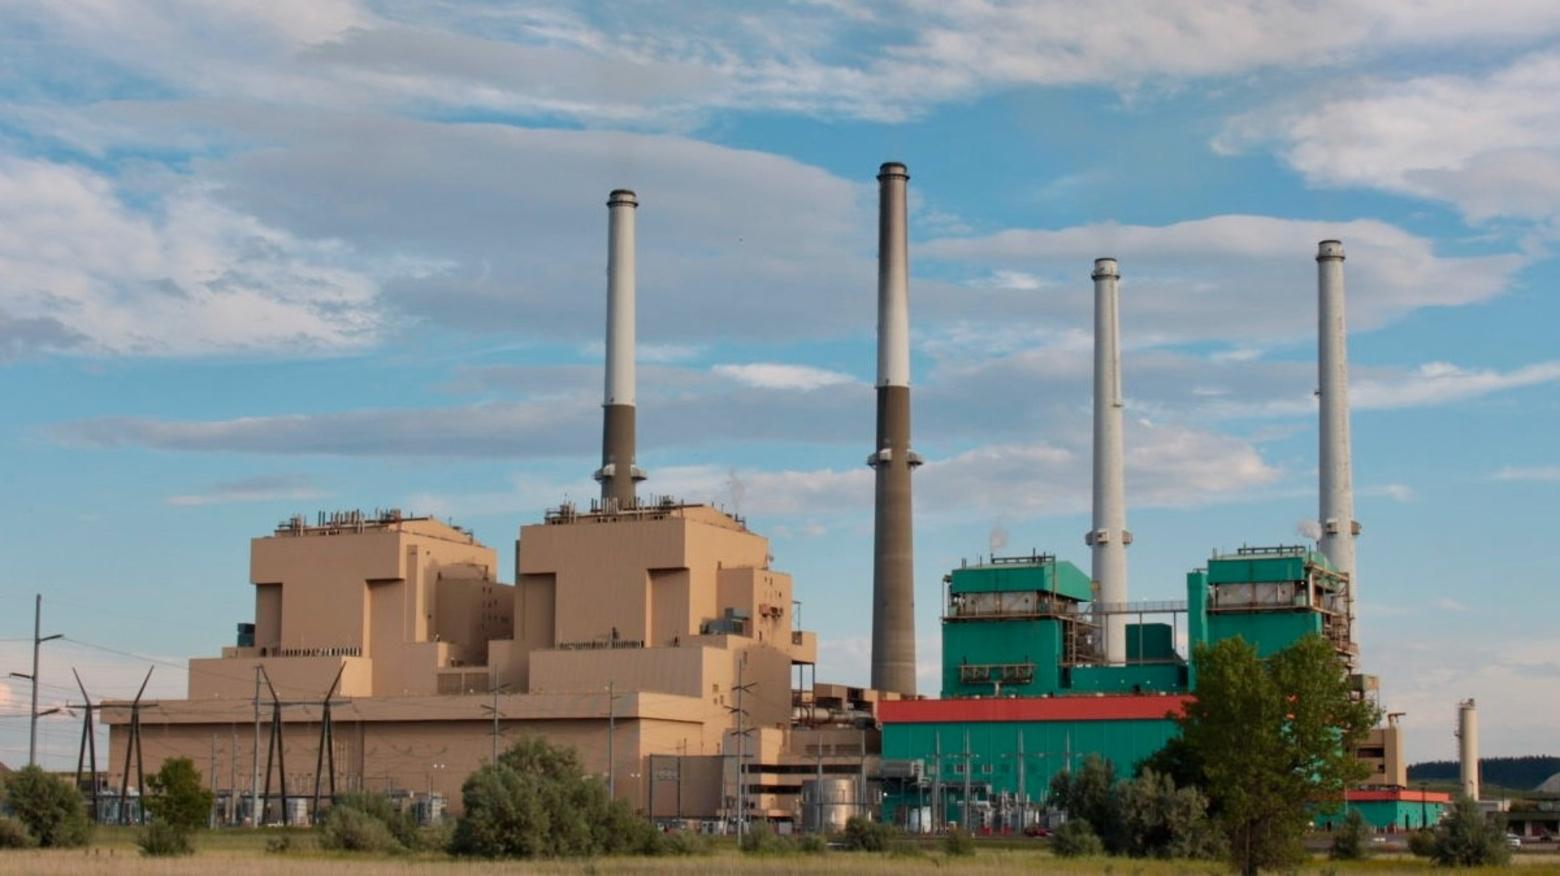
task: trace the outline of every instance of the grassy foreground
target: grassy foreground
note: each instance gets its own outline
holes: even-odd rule
[[[189,858],[147,859],[138,854],[131,828],[100,828],[91,847],[83,850],[0,852],[0,873],[35,874],[220,874],[224,876],[290,876],[315,873],[349,875],[427,873],[473,875],[505,873],[570,874],[704,874],[708,873],[781,874],[812,874],[838,871],[899,876],[918,873],[994,874],[1029,871],[1063,874],[1122,874],[1126,876],[1169,876],[1184,873],[1228,874],[1223,865],[1113,859],[1059,859],[1038,848],[1018,848],[980,845],[974,857],[949,858],[933,845],[926,851],[877,854],[833,852],[823,855],[743,856],[727,845],[711,856],[676,858],[605,858],[592,860],[531,862],[454,860],[442,855],[360,856],[316,851],[309,831],[229,830],[203,832],[196,837],[197,854]],[[1402,856],[1384,856],[1364,863],[1344,865],[1317,858],[1305,870],[1316,873],[1406,873],[1434,871],[1425,862]],[[1560,873],[1560,860],[1554,855],[1517,855],[1513,863],[1525,873]],[[267,841],[290,834],[293,850],[279,855],[265,852]],[[1456,871],[1469,874],[1498,872],[1489,869]]]

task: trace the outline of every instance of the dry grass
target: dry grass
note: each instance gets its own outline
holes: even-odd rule
[[[293,832],[295,852],[268,855],[263,848],[279,831],[217,831],[198,834],[196,856],[180,859],[146,859],[134,847],[134,830],[106,828],[98,833],[93,847],[87,850],[0,852],[0,874],[111,874],[115,876],[150,874],[219,874],[223,876],[301,876],[308,873],[341,876],[426,873],[471,876],[502,873],[571,874],[604,873],[661,876],[668,874],[740,873],[767,876],[837,872],[907,876],[924,873],[983,874],[1038,872],[1065,874],[1130,874],[1134,876],[1165,876],[1191,872],[1223,876],[1230,871],[1217,864],[1109,859],[1059,860],[1038,849],[983,848],[972,858],[948,858],[937,852],[874,855],[836,852],[822,856],[744,857],[728,847],[711,856],[688,858],[613,858],[590,861],[498,862],[454,860],[438,854],[375,857],[317,853],[307,832]],[[1343,864],[1317,859],[1305,870],[1315,873],[1392,873],[1433,872],[1424,862],[1403,856],[1385,856],[1367,862]],[[1522,855],[1513,861],[1526,873],[1560,873],[1560,855]],[[1466,870],[1458,874],[1497,871]]]

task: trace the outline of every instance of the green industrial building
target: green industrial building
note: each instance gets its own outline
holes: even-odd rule
[[[1094,602],[1089,577],[1072,564],[1044,554],[1000,558],[955,569],[946,578],[941,699],[882,703],[885,819],[912,828],[955,821],[974,829],[1018,830],[1045,800],[1052,776],[1095,754],[1110,762],[1119,776],[1127,776],[1178,732],[1176,720],[1195,689],[1195,667],[1175,646],[1184,629],[1189,648],[1240,635],[1266,657],[1312,633],[1325,636],[1352,667],[1355,656],[1349,630],[1348,579],[1332,570],[1322,555],[1303,547],[1245,548],[1214,558],[1187,576],[1185,600],[1104,606]],[[1108,665],[1102,657],[1101,629],[1110,614],[1128,614],[1126,662]]]

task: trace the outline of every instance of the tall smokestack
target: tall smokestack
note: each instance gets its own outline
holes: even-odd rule
[[[908,694],[915,693],[915,649],[911,470],[921,462],[910,448],[910,427],[907,194],[908,172],[903,163],[884,163],[877,178],[880,183],[878,307],[877,450],[867,461],[876,471],[874,548],[872,688]]]
[[[606,332],[606,355],[602,457],[602,467],[593,475],[601,483],[603,506],[608,510],[632,508],[635,503],[635,484],[645,476],[635,465],[635,215],[638,204],[634,191],[619,188],[609,194],[608,297]]]
[[[1116,259],[1101,258],[1094,261],[1095,321],[1093,427],[1093,507],[1092,528],[1085,538],[1092,551],[1092,576],[1098,587],[1097,601],[1118,608],[1128,600],[1126,548],[1133,538],[1127,530],[1124,488],[1123,407],[1119,337],[1119,273]],[[1120,613],[1104,614],[1104,657],[1109,664],[1126,662],[1126,615]]]
[[[1336,571],[1346,573],[1350,578],[1348,606],[1351,634],[1359,592],[1356,576],[1355,541],[1361,528],[1354,518],[1351,449],[1349,417],[1345,297],[1343,274],[1344,250],[1338,240],[1325,240],[1318,243],[1319,335],[1319,389],[1320,409],[1319,444],[1320,497],[1319,514],[1322,531],[1319,547]]]
[[[1470,698],[1459,703],[1459,719],[1458,730],[1460,762],[1460,779],[1463,791],[1470,799],[1478,801],[1480,792],[1479,753],[1477,716],[1475,700]]]

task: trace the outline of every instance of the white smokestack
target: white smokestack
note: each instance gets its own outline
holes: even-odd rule
[[[1320,499],[1319,514],[1322,533],[1318,546],[1336,571],[1346,573],[1351,581],[1348,608],[1351,640],[1359,589],[1356,577],[1355,540],[1360,528],[1354,517],[1354,509],[1348,391],[1347,333],[1343,271],[1344,251],[1340,241],[1326,240],[1318,244],[1319,333],[1319,394],[1320,404],[1319,449]]]
[[[1092,576],[1098,588],[1096,601],[1116,606],[1128,601],[1126,547],[1133,540],[1127,529],[1124,489],[1123,406],[1120,368],[1119,325],[1119,273],[1116,259],[1102,258],[1094,262],[1095,314],[1093,489],[1093,525],[1085,540],[1092,547]],[[1104,619],[1104,655],[1107,663],[1118,664],[1127,661],[1126,614],[1105,614]]]
[[[608,301],[606,339],[606,361],[604,405],[634,405],[636,377],[635,365],[636,285],[636,264],[635,215],[638,204],[634,191],[614,190],[609,199]]]
[[[1479,800],[1480,789],[1478,730],[1475,700],[1470,698],[1459,703],[1459,721],[1458,730],[1460,761],[1460,778],[1463,791],[1470,799]]]
[[[594,476],[602,485],[603,509],[609,511],[632,508],[636,505],[635,484],[645,476],[635,465],[636,429],[635,391],[635,303],[636,281],[635,256],[635,217],[638,205],[635,192],[619,188],[609,195],[608,301],[607,306],[603,424],[602,465]]]

